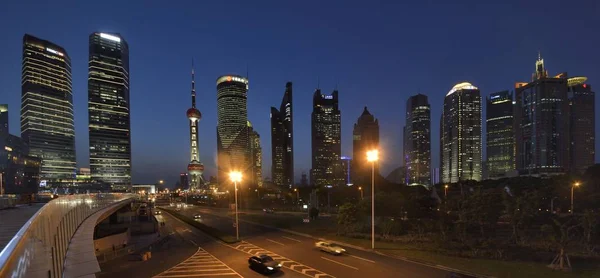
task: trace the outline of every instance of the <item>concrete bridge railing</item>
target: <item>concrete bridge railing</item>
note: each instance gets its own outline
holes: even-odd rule
[[[60,197],[46,204],[29,219],[0,253],[0,277],[12,278],[31,277],[62,277],[64,261],[70,240],[80,224],[89,216],[97,211],[113,204],[137,198],[137,194],[117,193],[100,193],[98,194],[83,194]]]

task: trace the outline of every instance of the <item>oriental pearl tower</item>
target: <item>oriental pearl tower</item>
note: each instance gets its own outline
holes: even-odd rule
[[[193,61],[192,63],[192,69],[191,73],[192,79],[191,95],[192,99],[192,107],[187,110],[186,114],[190,124],[190,162],[187,168],[190,179],[189,186],[190,191],[198,190],[203,180],[202,173],[203,175],[204,166],[199,160],[199,151],[198,128],[198,124],[201,117],[201,113],[196,107],[196,98],[195,83]]]

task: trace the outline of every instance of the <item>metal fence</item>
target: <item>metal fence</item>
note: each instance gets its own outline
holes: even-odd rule
[[[113,193],[105,193],[103,194],[85,194],[65,196],[53,200],[45,205],[29,219],[0,253],[0,277],[4,278],[39,277],[62,277],[64,261],[69,242],[80,224],[89,216],[97,211],[117,202],[123,202],[138,196],[133,194]]]
[[[16,206],[17,200],[16,195],[0,195],[0,209],[2,209],[14,207]]]

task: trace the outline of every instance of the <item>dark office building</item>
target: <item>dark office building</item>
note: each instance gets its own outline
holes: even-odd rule
[[[513,127],[513,94],[508,91],[500,91],[502,92],[493,93],[487,98],[486,109],[486,128],[487,132],[486,136],[487,170],[487,177],[494,179],[497,178],[508,177],[515,168],[514,151],[515,151]]]
[[[571,171],[582,173],[589,167],[594,164],[595,156],[595,93],[591,90],[591,86],[585,83],[588,79],[585,77],[572,77],[567,80],[571,119],[570,124],[571,143],[570,144],[570,153]]]
[[[363,185],[371,182],[372,163],[367,161],[367,152],[375,149],[379,150],[379,126],[378,121],[368,110],[365,105],[363,112],[354,125],[353,130],[353,144],[352,177],[353,182]],[[375,174],[376,176],[380,173],[376,162],[375,167]]]
[[[181,187],[181,188],[185,189],[189,189],[189,184],[188,173],[184,172],[183,171],[180,175],[179,183]]]
[[[279,110],[275,107],[271,107],[271,136],[272,158],[272,182],[279,186],[291,188],[294,183],[294,170],[293,147],[293,119],[292,96],[292,82],[287,82],[284,94]]]
[[[570,114],[567,85],[567,78],[562,74],[553,77],[549,77],[544,67],[544,61],[539,56],[536,65],[536,71],[533,75],[533,81],[529,83],[517,83],[515,87],[514,125],[516,149],[516,168],[520,175],[530,175],[539,176],[564,173],[569,170],[570,142]]]
[[[341,114],[338,105],[338,91],[333,91],[332,95],[326,95],[322,94],[320,89],[316,89],[313,98],[313,108],[311,124],[311,128],[312,142],[311,141],[312,155],[311,184],[315,186],[335,186],[344,184],[343,170],[341,163]]]
[[[404,158],[406,169],[406,185],[423,185],[428,186],[431,182],[430,173],[431,175],[431,117],[430,105],[428,102],[428,96],[421,94],[417,94],[408,99],[406,105],[406,122],[404,128]]]
[[[345,185],[349,186],[353,185],[353,181],[351,173],[352,173],[352,157],[342,156],[341,159],[341,166],[343,170],[343,174]]]
[[[250,150],[250,157],[249,159],[251,164],[250,169],[251,167],[250,173],[251,185],[261,187],[263,186],[262,169],[262,150],[260,136],[258,132],[253,129],[252,125],[248,120],[248,130]]]
[[[94,32],[89,37],[89,64],[88,87],[89,137],[90,159],[90,167],[92,179],[111,184],[112,190],[123,191],[129,189],[131,185],[131,154],[130,109],[129,58],[128,43],[118,34],[111,34]]]
[[[71,62],[69,56],[63,48],[51,42],[26,34],[23,38],[22,84],[21,115],[21,137],[29,147],[29,154],[42,160],[40,175],[42,179],[70,179],[75,177],[76,163],[71,68]]]
[[[2,173],[2,184],[3,190],[0,194],[26,194],[37,193],[40,180],[39,173],[40,175],[41,160],[37,157],[29,156],[29,148],[25,142],[17,136],[11,135],[7,133],[0,133],[0,173]]]
[[[243,174],[243,180],[248,181],[247,177],[252,176],[250,158],[250,146],[248,130],[247,105],[248,79],[244,77],[235,75],[227,75],[217,78],[217,100],[218,114],[217,137],[217,148],[218,156],[217,160],[218,176],[219,183],[224,184],[229,183],[228,173],[231,171],[241,171]]]
[[[8,104],[0,104],[0,134],[8,134],[9,132],[8,110]]]
[[[454,183],[464,180],[474,180],[479,181],[482,177],[482,155],[481,124],[482,120],[481,113],[481,98],[479,89],[468,82],[463,82],[454,86],[445,97],[441,125],[441,160],[442,182],[447,183]]]

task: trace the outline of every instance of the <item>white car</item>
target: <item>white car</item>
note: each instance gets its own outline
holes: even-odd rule
[[[336,255],[340,255],[345,252],[347,251],[341,247],[335,244],[323,241],[321,241],[315,243],[315,247],[319,249],[321,251],[327,252]]]

